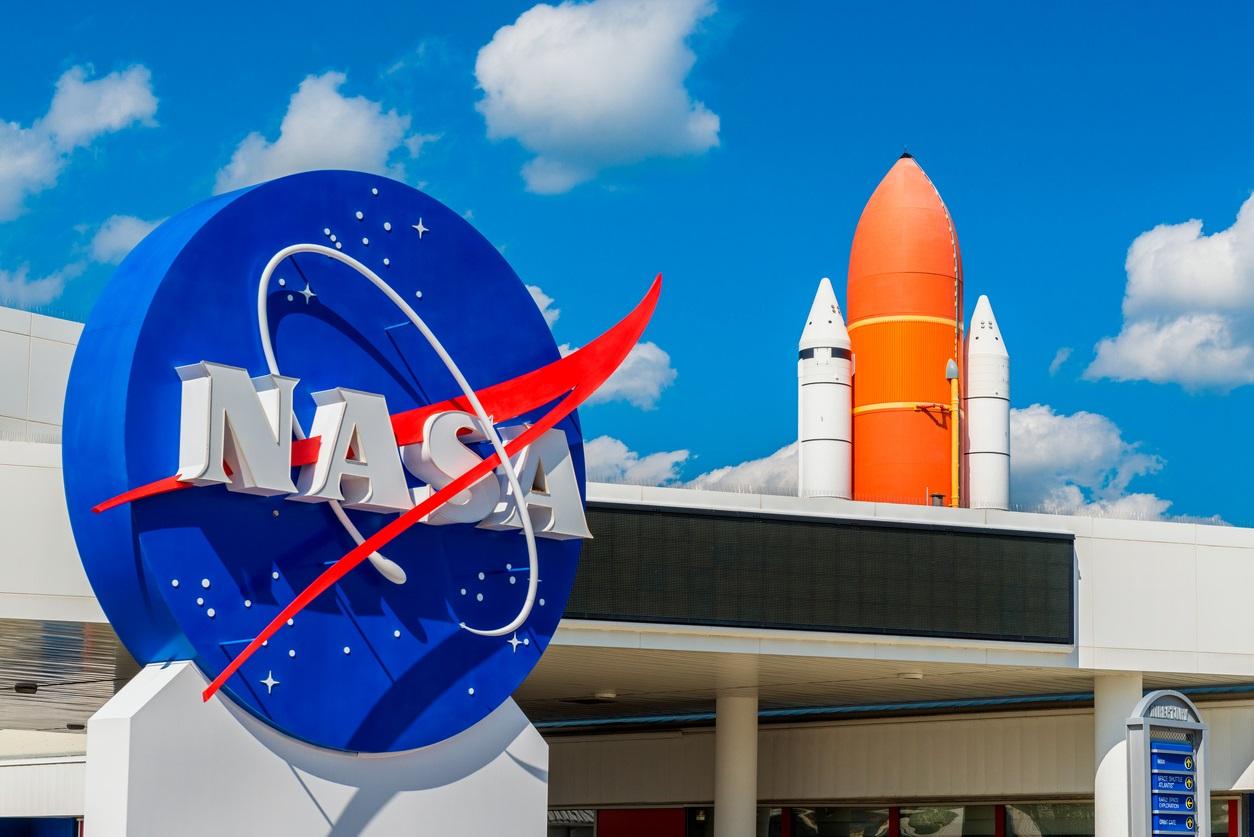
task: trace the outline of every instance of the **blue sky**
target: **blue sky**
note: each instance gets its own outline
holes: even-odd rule
[[[14,6],[0,38],[0,286],[5,302],[82,320],[125,247],[144,226],[223,189],[297,168],[347,165],[389,172],[462,211],[561,312],[553,327],[559,342],[579,345],[618,318],[661,270],[666,291],[632,378],[621,380],[617,398],[581,411],[604,477],[676,483],[773,454],[795,438],[795,344],[818,279],[830,274],[842,300],[850,239],[865,199],[904,147],[916,155],[950,206],[963,247],[968,307],[988,293],[1013,356],[1015,501],[1023,505],[1151,517],[1189,515],[1254,525],[1247,503],[1251,445],[1244,432],[1254,395],[1254,217],[1235,223],[1254,186],[1247,75],[1251,10],[1239,5],[1186,8],[1175,4],[760,4],[690,0],[601,0],[577,5],[411,3],[361,10],[345,4],[295,3]],[[701,483],[783,485],[790,477],[784,455]]]

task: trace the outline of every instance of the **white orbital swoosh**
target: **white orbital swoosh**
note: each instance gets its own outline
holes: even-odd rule
[[[270,335],[266,302],[270,279],[280,263],[293,255],[309,253],[325,256],[350,267],[380,290],[407,318],[420,332],[451,374],[482,424],[502,467],[519,506],[519,515],[527,545],[529,576],[526,599],[518,614],[505,626],[488,630],[473,628],[463,623],[459,626],[475,634],[485,636],[501,636],[512,633],[524,624],[534,607],[538,585],[538,558],[535,537],[525,494],[522,490],[513,463],[505,452],[504,445],[491,419],[486,413],[475,392],[441,342],[412,307],[385,281],[364,264],[341,251],[316,244],[306,243],[291,245],[280,250],[272,257],[261,274],[258,290],[257,311],[260,338],[270,374],[280,374]],[[372,564],[387,580],[398,584],[406,582],[406,574],[398,564],[375,552],[368,557]],[[337,501],[329,501],[333,512],[357,545],[361,545],[365,540]],[[293,428],[297,438],[304,439],[303,432],[294,416]]]

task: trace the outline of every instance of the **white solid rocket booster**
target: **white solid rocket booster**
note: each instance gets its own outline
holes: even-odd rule
[[[803,497],[851,498],[852,452],[851,440],[852,418],[852,370],[850,338],[829,279],[824,277],[820,282],[799,343],[798,390],[799,494]]]
[[[1010,473],[1009,356],[987,296],[981,295],[976,303],[967,337],[965,416],[967,433],[966,461],[968,484],[968,505],[972,508],[1008,509]]]

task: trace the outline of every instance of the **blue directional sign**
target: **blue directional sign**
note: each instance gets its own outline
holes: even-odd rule
[[[1192,834],[1196,832],[1197,821],[1193,815],[1153,815],[1153,834]]]
[[[1194,796],[1182,794],[1163,794],[1155,793],[1152,797],[1153,812],[1169,814],[1180,813],[1189,813],[1195,810],[1196,801]]]
[[[1151,778],[1151,790],[1155,792],[1192,792],[1195,788],[1196,783],[1193,775],[1160,773],[1155,773]]]
[[[1193,794],[1163,793],[1158,791],[1183,789],[1191,791],[1195,785],[1196,756],[1191,742],[1157,739],[1150,740],[1151,797],[1152,830],[1154,834],[1195,834],[1197,829],[1197,821],[1193,813],[1197,804]],[[1167,789],[1164,784],[1172,786]]]
[[[1151,769],[1157,772],[1163,772],[1182,773],[1194,771],[1194,758],[1193,754],[1151,752]]]

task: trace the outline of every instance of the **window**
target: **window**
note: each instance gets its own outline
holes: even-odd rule
[[[792,808],[792,834],[796,837],[884,837],[888,834],[890,813],[888,808],[803,808]]]
[[[706,807],[692,807],[686,809],[686,824],[685,837],[710,837],[714,834],[713,823],[713,809]],[[759,807],[757,811],[756,837],[781,837],[784,832],[781,825],[781,819],[784,809],[779,808]]]
[[[914,807],[900,809],[900,830],[902,837],[965,837],[969,835],[982,837],[995,835],[995,807],[991,805],[970,806]]]
[[[1094,805],[1089,803],[1043,803],[1007,805],[1007,834],[1016,837],[1092,837],[1094,833]]]
[[[700,807],[702,808],[686,808],[686,824],[685,837],[713,837],[713,808]]]
[[[593,837],[594,833],[595,814],[593,810],[581,809],[583,810],[552,810],[548,812],[548,824],[547,837]]]
[[[1230,834],[1230,811],[1229,804],[1238,802],[1234,799],[1212,799],[1211,806],[1211,834],[1215,837],[1226,837]],[[1231,823],[1233,826],[1238,823]]]

